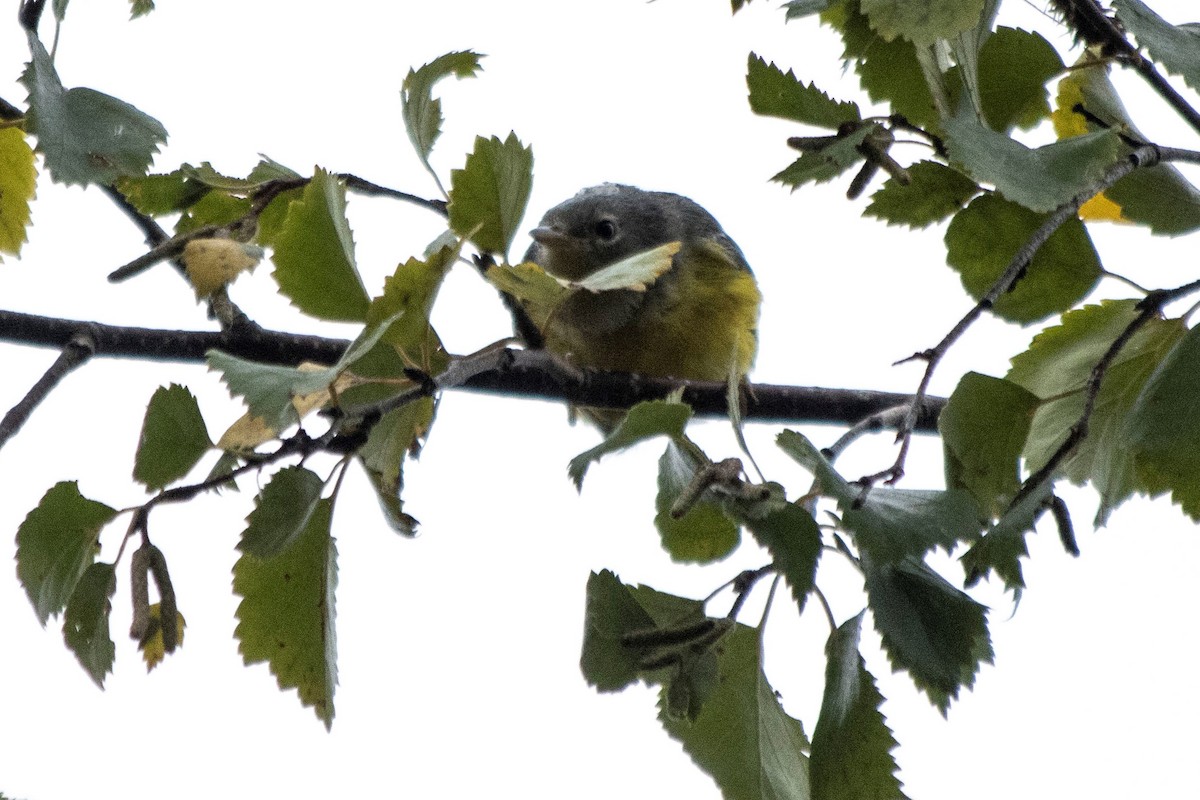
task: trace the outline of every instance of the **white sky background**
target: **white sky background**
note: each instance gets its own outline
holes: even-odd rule
[[[362,478],[353,470],[334,514],[339,554],[337,717],[330,735],[292,693],[280,693],[264,664],[245,669],[236,650],[230,568],[255,489],[154,511],[151,536],[166,553],[187,625],[185,646],[148,676],[131,640],[125,570],[114,603],[115,672],[100,693],[63,646],[57,619],[42,631],[14,575],[0,578],[0,791],[24,799],[290,796],[716,798],[719,792],[657,724],[651,691],[596,696],[577,670],[587,572],[610,566],[626,580],[697,598],[766,557],[749,545],[713,568],[679,567],[662,552],[652,525],[656,447],[604,460],[577,495],[564,473],[567,460],[597,440],[555,404],[449,392],[422,460],[407,469],[406,508],[423,522],[416,541],[389,533]],[[419,194],[435,195],[402,130],[398,90],[407,70],[454,48],[489,54],[478,79],[440,84],[448,124],[433,158],[445,180],[478,134],[516,134],[535,149],[535,184],[524,228],[580,187],[611,180],[687,194],[709,208],[744,249],[765,293],[756,381],[911,391],[920,373],[892,362],[935,343],[970,306],[954,274],[944,267],[939,230],[916,235],[861,218],[841,182],[793,194],[766,180],[792,159],[782,140],[797,127],[751,115],[745,100],[745,58],[751,49],[842,97],[858,96],[839,66],[837,37],[809,22],[784,26],[781,11],[761,1],[731,20],[726,2],[437,2],[385,13],[386,3],[163,2],[152,16],[129,24],[124,1],[71,4],[56,63],[66,86],[86,85],[127,100],[162,121],[172,135],[155,168],[208,159],[228,174],[245,174],[262,152],[304,173],[314,164]],[[907,792],[920,800],[1025,796],[1177,796],[1192,784],[1200,694],[1195,681],[1192,570],[1198,551],[1195,528],[1165,501],[1127,503],[1103,531],[1091,532],[1092,493],[1067,491],[1084,556],[1068,558],[1048,526],[1030,540],[1026,595],[1017,612],[995,585],[976,595],[991,605],[996,660],[942,720],[903,675],[893,675],[867,636],[866,658],[884,693]],[[0,530],[11,534],[54,481],[77,478],[85,495],[122,508],[144,499],[129,475],[145,403],[159,384],[182,382],[197,394],[214,440],[241,411],[203,367],[96,361],[68,379],[0,455]],[[187,286],[165,265],[119,287],[104,276],[143,249],[139,234],[99,191],[64,190],[43,181],[25,258],[0,265],[0,307],[146,327],[211,328]],[[768,635],[768,674],[811,733],[822,693],[824,620],[814,608],[797,623],[792,605],[780,598]],[[352,196],[349,205],[363,278],[370,289],[436,234],[442,221],[413,207]],[[445,287],[434,322],[451,351],[467,352],[508,335],[508,316],[470,268],[458,269]],[[1107,267],[1165,287],[1194,279],[1195,244],[1153,240],[1127,228],[1093,230]],[[945,395],[967,368],[999,375],[1032,332],[988,320],[973,329],[939,370],[933,389]],[[233,286],[233,299],[265,326],[351,335],[351,329],[312,324],[273,294],[268,266]],[[4,345],[0,406],[10,407],[53,359],[54,352]],[[0,26],[0,96],[21,104],[25,91],[15,84],[28,50],[12,18]],[[801,493],[808,480],[770,444],[780,425],[751,426],[752,448],[770,477]],[[861,608],[860,581],[830,558],[819,576],[840,620]],[[940,448],[925,439],[914,448],[907,487],[940,486]],[[883,436],[851,452],[841,465],[848,475],[880,469],[894,456]],[[698,434],[714,457],[736,454],[725,425],[709,423]],[[1165,143],[1195,147],[1195,137],[1169,119],[1142,128]],[[1197,16],[1186,0],[1151,4],[1175,23]],[[1032,6],[1009,2],[1018,24],[1051,28]],[[804,428],[822,446],[837,430]],[[103,538],[115,549],[120,521]]]

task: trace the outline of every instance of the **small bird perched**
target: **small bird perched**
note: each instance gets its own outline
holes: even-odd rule
[[[604,184],[588,188],[548,211],[531,234],[534,241],[524,257],[557,278],[578,283],[627,258],[664,245],[679,243],[668,269],[644,289],[622,288],[599,291],[576,285],[547,319],[543,333],[547,349],[581,367],[696,380],[725,381],[733,371],[743,377],[752,365],[757,349],[756,327],[761,296],[752,273],[739,247],[704,208],[684,196],[616,184]]]

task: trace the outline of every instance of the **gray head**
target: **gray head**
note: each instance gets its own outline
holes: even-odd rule
[[[744,266],[744,259],[737,247],[724,233],[715,219],[694,201],[676,194],[646,191],[632,186],[607,183],[584,189],[570,199],[549,210],[531,234],[534,243],[526,254],[526,261],[534,261],[555,276],[569,280],[579,280],[606,266],[632,255],[669,242],[680,241],[687,245],[702,239],[717,239]]]

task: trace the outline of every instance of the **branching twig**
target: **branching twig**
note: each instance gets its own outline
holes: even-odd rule
[[[1012,289],[1023,276],[1037,251],[1067,220],[1074,217],[1082,204],[1095,195],[1106,190],[1135,169],[1153,166],[1164,160],[1200,161],[1200,153],[1159,147],[1150,145],[1135,150],[1112,167],[1099,179],[1077,194],[1072,200],[1061,206],[1036,230],[1014,256],[1001,276],[974,306],[935,347],[913,355],[903,361],[922,360],[926,362],[926,368],[912,400],[907,414],[897,433],[899,452],[893,465],[887,469],[860,479],[867,489],[880,479],[892,484],[902,477],[913,430],[935,370],[949,349],[983,313],[991,308],[1000,297]]]
[[[1120,333],[1093,367],[1084,388],[1084,406],[1078,418],[1069,430],[1068,435],[1043,466],[1025,480],[1008,506],[1012,509],[1052,478],[1058,470],[1087,436],[1090,422],[1104,377],[1121,350],[1146,323],[1160,314],[1163,307],[1175,300],[1200,290],[1200,279],[1172,290],[1154,291],[1138,304],[1139,313]]]
[[[17,404],[13,406],[0,422],[0,449],[22,427],[33,411],[48,395],[67,374],[87,361],[95,353],[95,342],[85,328],[73,335],[52,365]]]
[[[189,241],[199,238],[229,235],[239,239],[255,227],[260,216],[270,203],[281,194],[307,185],[312,178],[294,178],[268,181],[250,191],[251,202],[250,209],[239,218],[223,225],[208,225],[173,237],[169,236],[154,219],[138,210],[115,187],[103,186],[106,193],[131,219],[144,233],[151,250],[110,273],[107,279],[111,282],[121,282],[139,274],[160,261],[178,256]],[[364,195],[390,197],[419,205],[445,217],[448,211],[444,201],[426,199],[407,193],[381,186],[351,174],[337,174],[338,178],[346,182],[347,187]],[[176,261],[175,267],[182,272],[184,267]]]
[[[1099,49],[1103,55],[1114,57],[1131,66],[1195,131],[1200,132],[1200,114],[1166,80],[1156,69],[1152,62],[1144,57],[1129,40],[1121,26],[1109,16],[1097,0],[1050,0],[1051,5],[1061,13],[1065,22],[1075,33],[1078,38]]]
[[[744,571],[733,579],[732,586],[736,593],[735,599],[726,617],[731,620],[735,620],[757,582],[765,576],[774,572],[775,568],[773,564],[768,564],[757,569]]]
[[[855,441],[865,435],[899,427],[904,421],[909,412],[909,407],[906,403],[881,410],[860,420],[847,430],[831,445],[821,451],[831,462],[835,460]]]

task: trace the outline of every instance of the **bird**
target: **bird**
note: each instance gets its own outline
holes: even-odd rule
[[[741,249],[707,210],[683,195],[612,183],[589,187],[550,209],[530,233],[533,241],[524,258],[571,287],[546,320],[542,332],[545,348],[575,367],[698,381],[727,381],[733,372],[739,380],[751,370],[757,350],[757,324],[761,299],[759,287]],[[594,291],[586,286],[587,278],[632,256],[672,243],[679,243],[668,268],[647,287]],[[594,422],[607,434],[620,416],[588,409]]]

